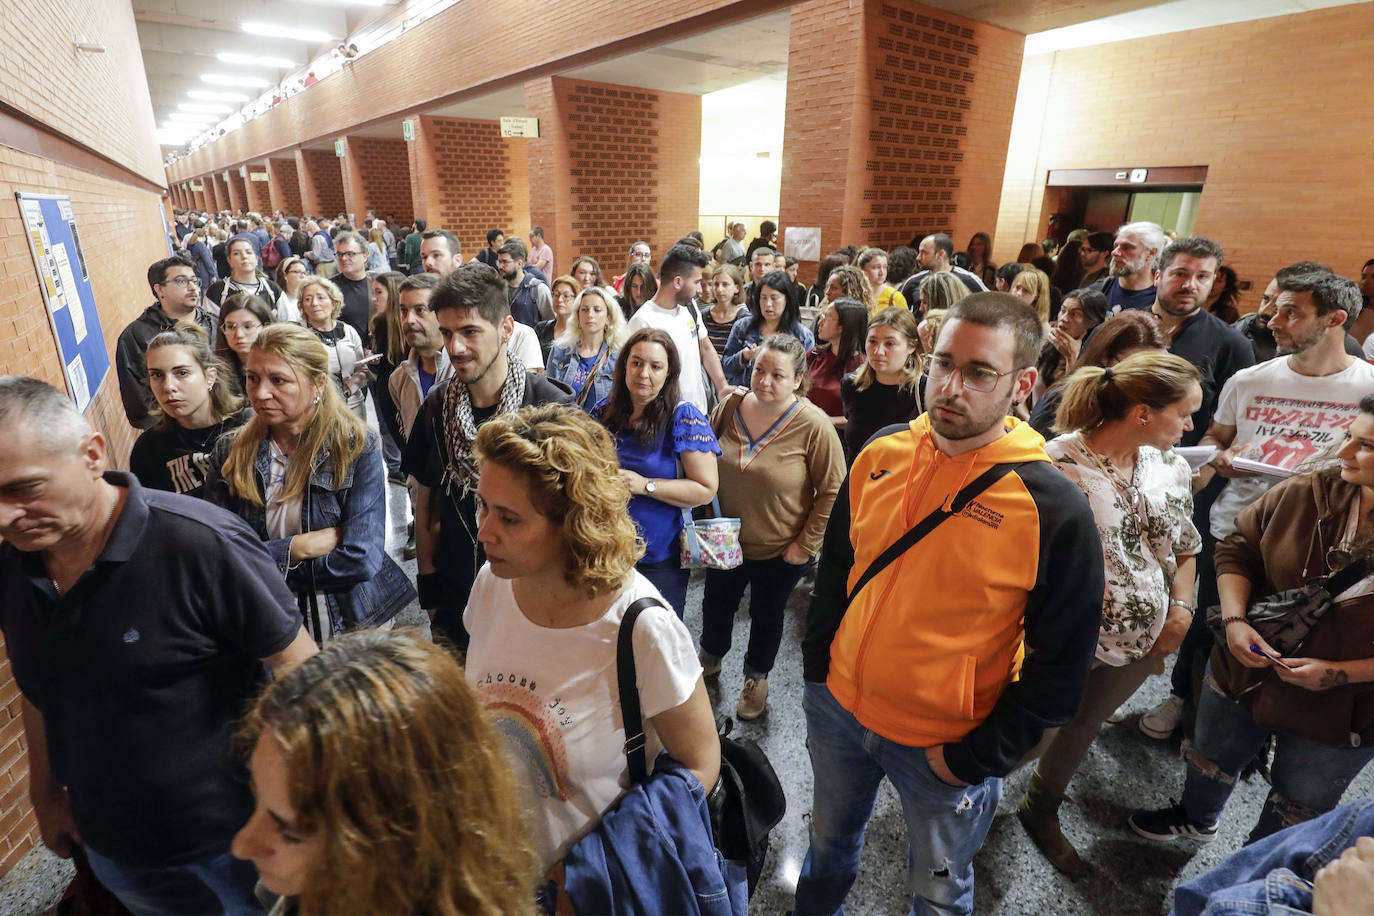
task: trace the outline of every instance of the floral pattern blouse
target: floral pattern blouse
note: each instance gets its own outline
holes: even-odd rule
[[[1202,541],[1192,521],[1191,471],[1187,462],[1174,453],[1143,446],[1138,450],[1134,475],[1128,483],[1108,458],[1092,453],[1077,432],[1055,438],[1044,447],[1055,464],[1088,498],[1101,537],[1104,553],[1106,586],[1096,658],[1106,665],[1119,666],[1141,660],[1155,643],[1167,617],[1171,589],[1180,559],[1198,554]]]

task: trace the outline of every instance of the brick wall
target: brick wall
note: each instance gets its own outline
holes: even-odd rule
[[[144,177],[161,185],[166,179],[158,147],[154,140],[154,117],[141,60],[139,40],[129,4],[72,0],[5,0],[0,6],[0,100]],[[74,48],[73,35],[106,45],[106,53],[81,52]]]
[[[498,121],[426,117],[417,118],[416,140],[406,145],[414,187],[413,204],[415,215],[425,217],[430,228],[446,228],[458,235],[465,257],[471,258],[485,246],[485,232],[491,228],[502,228],[506,233],[525,235],[529,219],[529,177],[525,139],[502,139]]]
[[[701,114],[699,96],[552,77],[547,92],[527,90],[527,103],[541,104],[541,140],[531,143],[531,155],[539,160],[532,168],[531,222],[544,225],[560,273],[568,267],[575,256],[584,254],[596,257],[608,277],[622,272],[630,244],[646,239],[657,256],[697,224]],[[551,194],[544,187],[566,185],[566,196]],[[566,206],[566,214],[546,208]],[[545,124],[556,125],[546,133]]]
[[[413,200],[409,158],[406,140],[360,136],[351,136],[346,139],[346,155],[343,160],[345,176],[344,182],[349,212],[355,213],[360,223],[364,219],[367,209],[372,209],[381,217],[393,212],[401,223],[408,222],[412,217]]]
[[[108,352],[112,353],[118,335],[152,300],[145,278],[147,264],[166,255],[158,195],[0,145],[0,300],[0,374],[27,374],[66,390],[59,355],[38,284],[38,276],[25,237],[14,191],[70,195],[80,233]],[[27,797],[28,768],[19,720],[19,698],[7,660],[0,654],[0,874],[4,873],[37,842],[37,832]],[[113,466],[125,467],[135,433],[124,417],[113,365],[86,414],[94,426],[107,436]]]
[[[303,211],[299,176],[295,159],[271,158],[268,162],[272,207],[273,211],[282,210],[289,215],[300,216]]]
[[[248,206],[251,211],[266,215],[270,215],[272,209],[271,205],[269,183],[265,181],[253,181],[253,172],[266,173],[267,169],[263,164],[259,163],[248,166],[248,175],[245,181],[245,187],[248,193]]]
[[[998,203],[995,176],[1005,155],[1023,43],[1019,34],[933,9],[901,3],[868,0],[858,15],[847,0],[815,0],[792,9],[780,224],[822,228],[821,255],[845,244],[871,244],[886,248],[908,243],[919,232],[946,231],[959,238],[994,225]]]
[[[1374,250],[1374,213],[1368,205],[1367,153],[1374,135],[1367,109],[1374,78],[1374,30],[1369,29],[1370,6],[1361,4],[1066,51],[1027,60],[1004,183],[994,254],[999,260],[1014,256],[1021,241],[1046,237],[1044,186],[1049,169],[1205,165],[1208,171],[1198,210],[1196,232],[1220,240],[1242,280],[1254,285],[1242,295],[1242,309],[1253,310],[1274,269],[1303,258],[1316,258],[1355,278]],[[1265,57],[1267,50],[1282,48],[1282,67]]]
[[[327,216],[332,218],[341,212],[345,212],[345,201],[340,160],[333,151],[304,149],[296,151],[296,164],[300,181],[302,213],[314,216]]]

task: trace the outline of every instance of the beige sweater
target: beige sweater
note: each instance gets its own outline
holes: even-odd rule
[[[811,402],[802,399],[800,409],[779,423],[772,432],[750,429],[750,433],[766,441],[755,443],[752,453],[731,398],[719,404],[711,419],[723,453],[718,459],[720,504],[724,515],[741,518],[741,547],[745,559],[757,560],[778,557],[793,540],[813,555],[819,551],[831,509],[845,474],[842,444],[831,420]],[[735,414],[723,423],[727,412]]]

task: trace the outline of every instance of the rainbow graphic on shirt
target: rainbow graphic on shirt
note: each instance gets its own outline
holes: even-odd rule
[[[567,801],[572,798],[566,751],[555,711],[535,693],[512,684],[494,684],[479,686],[479,695],[504,743],[513,762],[524,768],[531,778],[531,787],[539,796]]]

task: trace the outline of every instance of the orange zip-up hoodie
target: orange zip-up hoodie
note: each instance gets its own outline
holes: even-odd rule
[[[973,452],[950,458],[935,447],[926,414],[907,424],[885,429],[861,451],[832,510],[803,646],[806,679],[825,682],[835,697],[862,725],[893,741],[910,746],[946,745],[944,758],[956,776],[971,783],[1006,773],[1038,742],[1044,728],[1069,721],[1081,699],[1100,624],[1104,571],[1100,541],[1086,498],[1047,460],[1043,438],[1026,424],[1008,417],[1004,436]],[[878,555],[936,508],[949,509],[959,491],[997,463],[1027,463],[999,480],[882,571],[848,605],[846,596]]]

